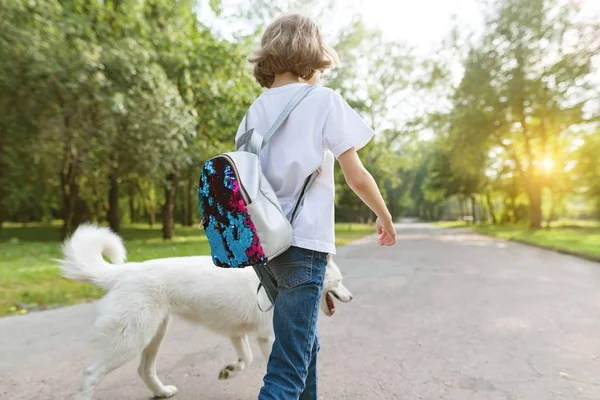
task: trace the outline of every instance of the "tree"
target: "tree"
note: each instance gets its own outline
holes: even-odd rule
[[[205,27],[200,24],[192,11],[193,3],[185,1],[174,3],[166,0],[89,2],[84,0],[32,2],[17,0],[0,6],[2,30],[0,34],[0,90],[1,133],[0,186],[1,220],[49,217],[63,217],[63,235],[68,235],[81,221],[92,218],[101,219],[106,212],[111,227],[118,231],[121,218],[120,212],[121,186],[126,182],[131,205],[144,204],[153,223],[162,194],[165,228],[173,225],[174,197],[179,185],[178,176],[198,174],[200,162],[216,148],[231,148],[238,121],[258,90],[245,67],[246,41],[232,43],[217,38]],[[193,186],[190,179],[185,180],[191,211]],[[165,229],[165,236],[170,238],[173,229]],[[32,172],[26,171],[33,165],[39,166]]]
[[[341,31],[339,39],[333,46],[340,56],[341,63],[324,77],[327,85],[340,93],[377,133],[376,138],[362,152],[364,162],[378,183],[394,217],[400,214],[401,202],[401,185],[400,170],[406,160],[396,152],[408,141],[415,129],[416,124],[414,120],[404,118],[396,111],[412,90],[415,82],[412,76],[416,62],[408,47],[401,43],[385,41],[379,31],[367,29],[360,20],[356,20],[349,26]],[[371,218],[371,213],[351,192],[347,185],[337,185],[337,198],[338,216],[344,219],[355,218],[365,221]],[[343,180],[342,173],[338,170],[336,178],[339,183]],[[371,55],[367,58],[363,55],[367,53]]]
[[[579,148],[576,153],[577,164],[574,170],[575,174],[575,179],[581,191],[589,200],[593,202],[596,217],[600,219],[600,131],[596,130],[586,136],[583,143]]]
[[[491,2],[486,31],[481,39],[472,46],[465,61],[465,73],[453,99],[451,140],[454,151],[454,162],[464,171],[474,166],[486,164],[490,151],[506,154],[506,159],[512,163],[529,201],[530,227],[540,228],[542,220],[542,189],[548,185],[547,165],[555,163],[553,149],[559,149],[559,143],[572,133],[571,127],[588,122],[584,109],[593,97],[594,92],[590,79],[592,56],[598,52],[598,26],[576,19],[579,10],[575,5],[552,0],[500,0]]]

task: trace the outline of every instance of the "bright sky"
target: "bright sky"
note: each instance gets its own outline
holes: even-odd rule
[[[320,23],[326,33],[330,33],[340,27],[348,24],[353,15],[361,15],[367,26],[379,28],[387,39],[404,41],[418,50],[426,51],[446,37],[454,23],[469,31],[479,31],[483,23],[481,13],[481,0],[333,0],[334,12],[327,14]],[[215,27],[227,36],[236,30],[243,29],[243,23],[239,25],[225,24],[217,22],[208,5],[208,0],[199,0],[199,16],[201,21]],[[600,0],[562,0],[581,4],[586,14],[594,14],[600,16]],[[247,5],[247,1],[239,0],[222,0],[223,15],[229,15],[242,4]]]
[[[459,26],[461,33],[477,33],[483,29],[482,0],[333,0],[333,11],[329,12],[310,10],[289,10],[304,12],[317,20],[328,40],[332,40],[337,31],[351,22],[353,16],[360,15],[367,27],[381,29],[385,39],[403,41],[422,55],[426,55],[437,48],[442,41],[447,38],[453,26]],[[216,18],[208,6],[208,0],[199,0],[198,14],[201,21],[219,31],[226,37],[248,30],[249,23],[238,20],[225,22],[221,19]],[[558,0],[560,1],[578,3],[583,6],[584,13],[588,18],[595,14],[600,22],[600,0]],[[248,0],[222,0],[223,18],[233,14],[242,7],[248,7]],[[455,79],[460,79],[461,72],[459,63],[456,68],[451,68],[455,73]]]
[[[364,2],[360,7],[360,13],[368,26],[380,28],[387,39],[404,41],[419,49],[427,49],[444,38],[452,28],[452,19],[455,15],[458,22],[469,30],[478,29],[481,24],[481,16],[477,0],[370,0]]]
[[[334,0],[334,11],[325,16],[319,15],[315,16],[325,33],[330,35],[341,27],[348,25],[353,16],[360,15],[368,27],[381,29],[386,39],[404,41],[417,48],[427,48],[443,39],[451,28],[453,15],[462,24],[477,29],[481,21],[477,0]],[[243,23],[235,24],[218,22],[208,6],[208,0],[200,0],[198,10],[200,20],[222,32],[226,36],[245,27]],[[223,0],[223,14],[227,16],[246,2],[238,0]],[[305,10],[309,15],[311,10]]]
[[[419,48],[427,48],[443,39],[453,26],[452,20],[454,16],[459,26],[476,31],[482,28],[483,22],[481,0],[368,0],[359,5],[360,13],[368,25],[381,29],[386,37],[393,40],[403,40]],[[585,15],[596,15],[600,19],[600,0],[562,0],[582,5]]]
[[[361,15],[365,23],[370,27],[376,27],[381,29],[386,39],[403,41],[422,51],[426,51],[446,37],[455,22],[468,31],[478,31],[482,27],[481,0],[334,0],[334,11],[324,16],[315,15],[326,33],[330,33],[338,28],[348,24],[353,15]],[[208,6],[208,0],[199,0],[199,15],[202,22],[216,27],[227,36],[234,30],[243,29],[243,25],[218,23]],[[596,14],[600,17],[600,0],[562,0],[581,4],[587,14]],[[249,4],[245,0],[223,0],[224,15],[230,14],[232,10],[238,9],[241,4]],[[456,22],[451,21],[456,17]]]

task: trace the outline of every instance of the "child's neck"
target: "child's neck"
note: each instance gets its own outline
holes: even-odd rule
[[[287,73],[280,74],[276,74],[273,83],[270,88],[273,88],[287,85],[295,83],[299,83],[304,82],[304,80],[290,72],[285,72]]]

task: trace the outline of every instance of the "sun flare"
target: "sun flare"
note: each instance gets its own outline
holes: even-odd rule
[[[554,166],[554,164],[553,160],[547,158],[543,160],[541,166],[542,164],[543,169],[548,172],[552,170]]]

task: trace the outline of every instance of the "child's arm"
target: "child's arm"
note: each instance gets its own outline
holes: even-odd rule
[[[346,181],[351,190],[377,215],[377,231],[380,236],[379,241],[379,245],[390,246],[396,242],[396,234],[391,215],[386,206],[384,200],[374,179],[363,165],[355,149],[351,148],[338,157],[338,161],[340,165]]]
[[[359,197],[377,216],[377,231],[380,236],[379,245],[391,246],[395,243],[396,235],[391,216],[387,208],[377,185],[370,173],[363,166],[356,152],[372,139],[374,132],[348,104],[340,95],[328,89],[330,95],[330,106],[323,130],[323,142],[326,148],[338,159],[348,185]]]

